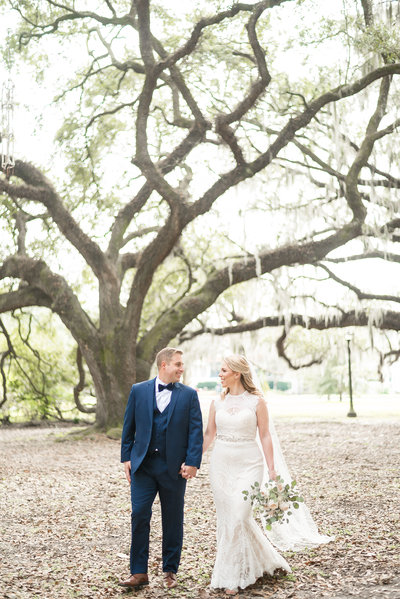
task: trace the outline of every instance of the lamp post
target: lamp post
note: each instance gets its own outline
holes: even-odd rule
[[[346,335],[347,346],[348,358],[348,370],[349,386],[349,390],[350,406],[348,414],[347,412],[347,417],[356,417],[357,415],[355,411],[354,410],[353,403],[352,382],[351,359],[351,349],[350,344],[352,337],[349,333],[348,335]]]

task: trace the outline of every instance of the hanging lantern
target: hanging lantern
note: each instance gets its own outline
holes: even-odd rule
[[[1,98],[1,130],[0,134],[1,144],[1,170],[9,177],[12,173],[14,166],[14,138],[13,127],[14,105],[14,85],[10,78],[8,81],[3,84]]]
[[[10,50],[8,49],[8,58],[7,63],[9,74],[8,79],[2,84],[1,97],[1,110],[0,133],[0,145],[1,159],[0,168],[6,175],[7,179],[12,175],[15,163],[14,156],[14,132],[13,128],[14,120],[14,84],[10,76],[11,64]]]

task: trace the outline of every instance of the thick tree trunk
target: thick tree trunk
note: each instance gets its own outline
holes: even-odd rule
[[[96,426],[102,430],[108,430],[122,425],[126,405],[132,384],[141,380],[145,380],[149,377],[151,365],[141,360],[137,360],[135,355],[136,347],[134,343],[120,337],[116,333],[110,332],[104,337],[103,345],[94,351],[88,348],[81,348],[93,380],[97,400],[96,413]]]
[[[102,377],[94,381],[97,399],[96,414],[96,427],[102,430],[108,430],[112,428],[120,426],[123,421],[124,414],[130,387],[134,380],[127,385],[124,381],[120,381],[119,377],[112,374],[107,377]]]

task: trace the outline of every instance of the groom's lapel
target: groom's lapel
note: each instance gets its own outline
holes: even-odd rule
[[[155,378],[148,381],[147,401],[147,407],[149,420],[151,425],[152,425],[153,421],[153,410],[155,394],[155,382],[156,378]]]
[[[181,388],[179,384],[180,383],[175,383],[174,389],[172,391],[171,398],[169,406],[167,422],[167,426],[168,425],[171,418],[171,416],[175,408],[179,394],[181,393]]]

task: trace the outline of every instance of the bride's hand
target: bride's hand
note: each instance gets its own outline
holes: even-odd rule
[[[277,474],[275,470],[273,469],[274,470],[269,470],[269,476],[270,480],[276,480],[277,476]]]

